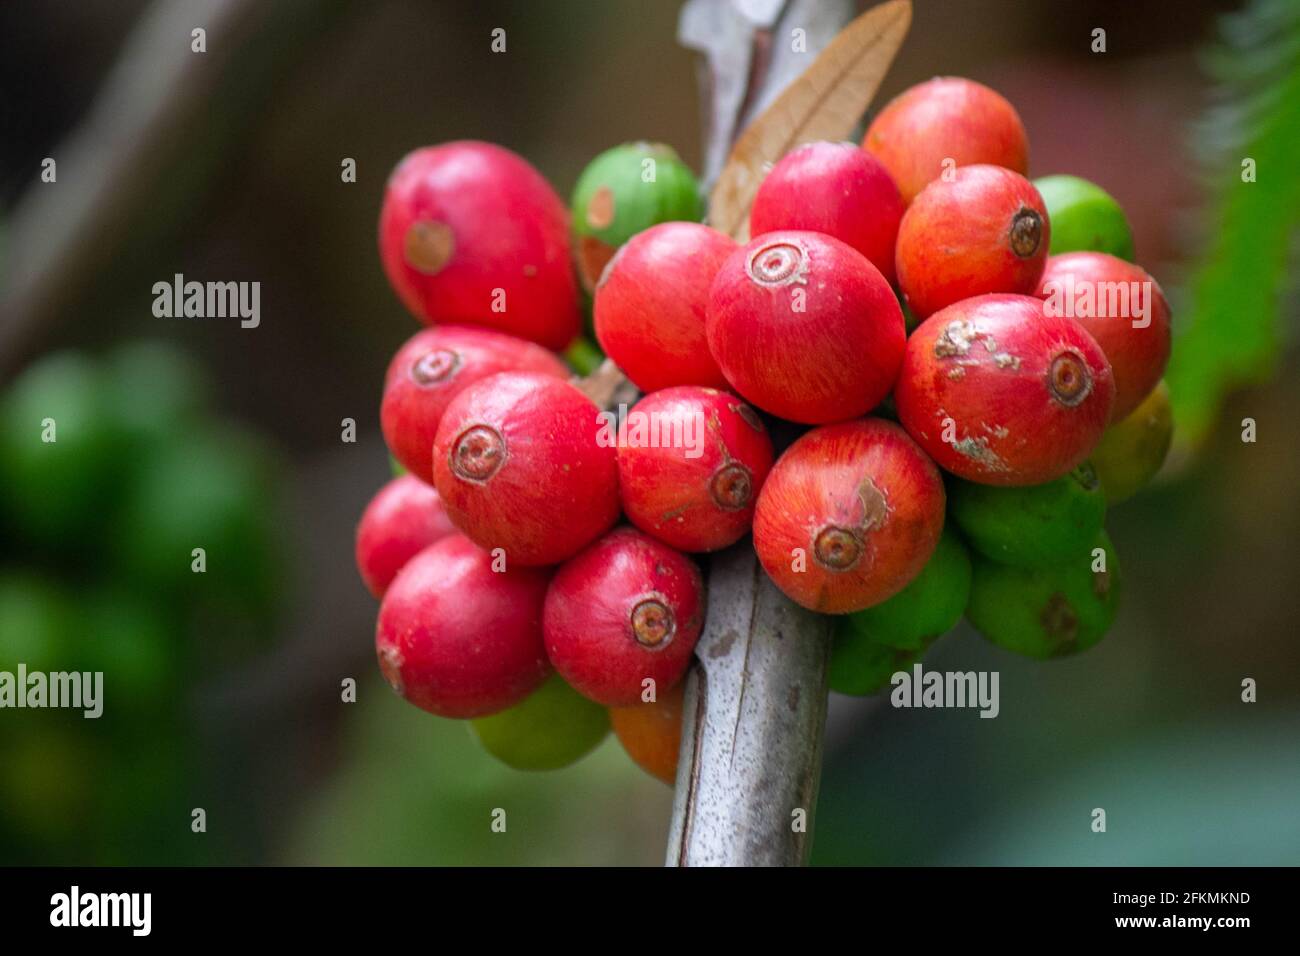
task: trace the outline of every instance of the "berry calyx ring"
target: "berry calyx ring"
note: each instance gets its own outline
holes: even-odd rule
[[[411,365],[410,370],[411,378],[419,385],[429,385],[443,380],[450,376],[460,365],[460,357],[458,353],[445,349],[437,349],[426,354]]]
[[[1036,211],[1027,207],[1022,207],[1013,218],[1010,233],[1010,243],[1013,253],[1020,258],[1029,258],[1035,255],[1039,249],[1042,239],[1042,218]]]
[[[1067,407],[1077,406],[1090,394],[1092,387],[1092,379],[1086,363],[1083,358],[1074,352],[1067,351],[1059,354],[1053,359],[1048,372],[1048,389],[1054,399]]]
[[[786,241],[760,245],[750,254],[746,272],[755,283],[768,286],[781,286],[805,280],[807,269],[807,252],[796,244]]]
[[[731,511],[741,510],[749,506],[752,496],[752,477],[748,468],[741,464],[733,462],[722,467],[715,472],[710,482],[710,494],[714,502],[721,508]]]
[[[635,605],[630,616],[633,633],[638,643],[648,648],[657,649],[664,647],[671,642],[676,630],[674,615],[666,603],[656,598],[647,598]]]
[[[484,425],[476,425],[463,432],[453,446],[450,463],[451,469],[455,474],[469,481],[485,482],[494,476],[506,460],[506,448],[504,439],[495,429]]]
[[[854,566],[861,556],[862,548],[858,535],[851,530],[831,525],[825,527],[817,534],[814,544],[814,553],[818,562],[829,569],[840,571],[846,570]]]

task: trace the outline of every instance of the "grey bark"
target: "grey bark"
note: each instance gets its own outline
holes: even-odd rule
[[[775,588],[759,566],[749,539],[713,558],[709,581],[709,606],[705,627],[686,686],[682,737],[667,865],[799,865],[808,861],[826,717],[829,620],[798,607]],[[702,84],[706,105],[706,182],[715,180],[739,131],[789,84],[852,17],[851,0],[691,0],[683,9],[679,27],[680,42],[707,54]],[[807,53],[794,53],[791,42],[796,27],[805,30]]]

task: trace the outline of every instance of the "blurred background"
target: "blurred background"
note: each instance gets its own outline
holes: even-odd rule
[[[386,174],[409,149],[462,137],[496,141],[528,157],[565,197],[590,157],[628,139],[665,141],[698,170],[702,135],[694,56],[676,45],[676,0],[356,0],[8,0],[0,8],[0,665],[108,670],[109,703],[99,721],[72,711],[0,711],[0,863],[660,864],[672,792],[629,762],[613,738],[567,771],[531,776],[495,763],[459,724],[422,713],[391,694],[373,661],[374,603],[352,563],[355,521],[390,473],[377,413],[388,358],[417,327],[385,283],[376,252],[376,225]],[[876,102],[937,73],[971,76],[1009,97],[1030,131],[1032,177],[1065,171],[1099,182],[1128,210],[1141,262],[1171,295],[1178,345],[1170,379],[1181,424],[1175,461],[1161,484],[1111,513],[1108,526],[1124,563],[1127,596],[1114,632],[1081,657],[1040,664],[999,651],[962,626],[930,652],[928,668],[1001,672],[1001,716],[990,721],[963,710],[895,710],[877,700],[833,699],[813,858],[821,864],[1300,863],[1300,673],[1295,602],[1300,582],[1300,416],[1295,415],[1295,241],[1300,214],[1300,20],[1291,1],[1122,0],[1069,4],[1043,0],[917,0],[912,30]],[[261,323],[154,318],[152,287],[173,276],[262,282]],[[67,444],[57,482],[36,467],[15,423],[47,408],[95,439]],[[209,541],[204,575],[173,558]],[[1108,834],[1089,832],[1092,808],[1107,809]],[[190,53],[190,29],[207,29],[207,54]],[[1241,184],[1241,159],[1258,159],[1258,182]],[[495,807],[508,809],[508,833],[490,832]],[[341,680],[358,680],[357,703],[340,702]],[[1241,703],[1242,679],[1258,681],[1258,703]],[[507,30],[507,53],[489,52],[493,28]],[[356,159],[357,183],[340,182],[342,159]],[[40,182],[44,158],[57,159],[57,183]],[[208,832],[191,832],[191,810],[202,807]],[[1258,441],[1241,442],[1245,417],[1257,421]],[[356,419],[356,443],[341,441],[344,418]],[[1090,51],[1096,27],[1106,29],[1106,53]]]

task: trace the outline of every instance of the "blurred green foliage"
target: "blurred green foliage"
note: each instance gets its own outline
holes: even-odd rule
[[[562,770],[539,774],[514,771],[484,751],[465,722],[437,718],[416,709],[392,693],[375,674],[359,688],[358,707],[350,709],[338,771],[317,790],[283,852],[286,863],[324,865],[659,865],[666,839],[672,791],[633,765],[611,734],[591,755]],[[492,829],[495,811],[504,811],[505,832]]]
[[[81,710],[5,709],[0,719],[0,856],[6,863],[184,863],[203,858],[204,843],[184,840],[194,787],[192,689],[217,666],[248,657],[272,630],[284,562],[276,546],[278,479],[273,457],[250,434],[219,422],[210,409],[211,384],[199,366],[171,346],[149,342],[119,345],[101,359],[77,352],[52,353],[29,366],[0,397],[0,670],[103,672],[102,716],[88,720]],[[194,547],[207,550],[204,574],[191,571]],[[194,640],[198,625],[205,624],[214,639]]]
[[[1247,9],[1222,19],[1223,43],[1206,55],[1206,68],[1216,85],[1217,102],[1194,132],[1194,144],[1207,172],[1209,202],[1205,225],[1208,242],[1196,264],[1186,291],[1189,311],[1180,325],[1166,379],[1170,388],[1179,443],[1197,445],[1214,424],[1223,400],[1232,389],[1265,383],[1274,372],[1285,331],[1281,320],[1284,295],[1295,290],[1296,235],[1300,227],[1300,178],[1295,174],[1300,150],[1300,5],[1291,0],[1256,0]],[[1255,179],[1247,182],[1244,163],[1253,163]]]

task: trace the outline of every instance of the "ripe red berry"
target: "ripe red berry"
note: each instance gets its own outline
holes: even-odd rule
[[[868,127],[863,146],[879,158],[894,179],[905,203],[909,202],[948,168],[977,164],[999,165],[1024,175],[1028,170],[1028,145],[1025,131],[1017,112],[1005,98],[982,84],[958,77],[939,77],[909,88],[885,106]]]
[[[773,445],[757,412],[733,395],[708,388],[678,387],[651,393],[629,410],[618,450],[620,493],[624,512],[634,525],[675,548],[695,552],[714,551],[738,541],[750,528],[755,501],[773,461]]]
[[[752,236],[784,229],[808,230],[834,236],[862,253],[891,283],[895,276],[894,247],[905,205],[891,176],[876,157],[852,143],[813,142],[797,148],[779,161],[765,177],[754,199],[750,219]]]
[[[654,701],[640,702],[624,707],[613,707],[609,709],[610,722],[617,738],[630,758],[641,768],[670,786],[675,785],[682,730],[685,681],[681,681],[667,692],[657,695]]]
[[[508,562],[529,565],[554,564],[570,557],[609,529],[619,516],[616,441],[606,439],[603,419],[594,403],[573,385],[545,374],[506,371],[474,383],[455,397],[444,413],[434,444],[434,481],[452,522],[482,548],[504,549]]]
[[[647,678],[654,681],[656,695],[662,695],[682,679],[703,625],[705,602],[702,577],[692,560],[635,529],[623,527],[611,532],[559,568],[546,595],[543,622],[547,655],[558,672],[579,692],[605,706],[625,706],[640,702]]]
[[[356,534],[355,555],[358,568],[367,587],[376,598],[382,597],[392,580],[411,558],[426,547],[455,530],[445,512],[435,489],[411,475],[403,475],[388,482],[372,499],[363,513]]]
[[[408,153],[389,177],[379,223],[380,254],[389,281],[409,310],[423,322],[486,325],[559,350],[575,337],[580,327],[578,296],[570,255],[568,214],[563,202],[537,170],[517,154],[496,145],[472,141],[457,141]]]
[[[814,611],[836,614],[857,611],[876,605],[902,590],[925,566],[937,544],[943,528],[945,496],[942,480],[934,463],[900,427],[883,419],[870,418],[814,429],[797,440],[776,462],[759,497],[753,526],[755,551],[770,578],[789,598]]]
[[[709,347],[728,381],[744,398],[772,414],[800,423],[817,424],[843,420],[863,415],[883,399],[895,382],[905,342],[904,320],[894,292],[876,268],[854,249],[834,237],[806,231],[779,231],[757,237],[731,255],[719,271],[710,293],[707,327]]]
[[[1072,318],[1087,330],[1100,345],[1111,365],[1117,393],[1110,420],[1117,421],[1128,416],[1158,384],[1168,361],[1171,347],[1170,309],[1159,285],[1142,268],[1111,255],[1094,252],[1075,252],[1049,257],[1037,294],[1046,300],[1046,311]]]
[[[1069,319],[1043,315],[1043,301],[1028,296],[986,295],[960,302],[930,317],[911,334],[895,397],[900,420],[911,436],[945,469],[969,480],[998,485],[1037,485],[1059,478],[1083,461],[1100,438],[1108,420],[1114,397],[1113,374],[1102,350],[1081,326]]]
[[[452,399],[468,385],[497,372],[512,370],[539,372],[566,379],[570,372],[554,354],[533,343],[489,329],[460,326],[440,326],[415,333],[396,353],[388,366],[381,409],[382,430],[390,451],[405,468],[425,482],[432,483],[432,446],[441,416]]]
[[[381,670],[393,689],[419,707],[444,717],[469,718],[495,713],[521,701],[545,680],[551,670],[544,651],[541,620],[549,574],[543,570],[518,567],[494,571],[494,559],[463,536],[453,533],[415,556],[391,583],[380,608],[375,642]]]
[[[986,293],[1033,294],[1047,259],[1050,229],[1044,203],[1034,186],[1021,175],[996,166],[977,165],[957,169],[951,181],[937,180],[926,187],[904,215],[899,232],[896,257],[899,286],[912,313],[920,320],[955,302]]]
[[[705,332],[705,317],[710,285],[723,262],[736,248],[736,243],[726,234],[696,222],[667,222],[639,232],[623,245],[605,270],[596,289],[593,308],[595,333],[603,349],[641,391],[649,392],[677,385],[726,386],[726,381],[708,349]]]

